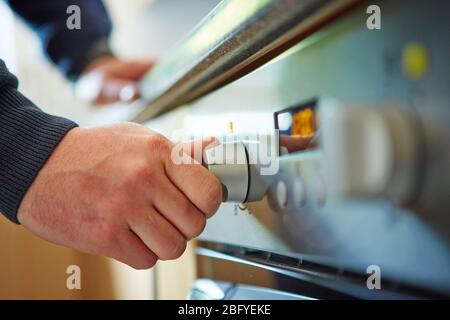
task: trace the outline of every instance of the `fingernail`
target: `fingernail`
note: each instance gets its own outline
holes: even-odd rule
[[[132,101],[134,98],[136,94],[136,89],[134,85],[130,84],[125,86],[120,90],[119,98],[120,96],[120,100],[125,102]]]

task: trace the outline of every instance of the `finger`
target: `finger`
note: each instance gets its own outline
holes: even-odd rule
[[[183,152],[200,164],[203,163],[203,152],[207,149],[219,144],[219,140],[214,137],[206,137],[201,140],[185,141],[181,142],[175,146],[175,148],[179,147],[182,152]]]
[[[190,240],[196,237],[204,230],[206,223],[206,218],[204,214],[186,198],[187,197],[168,180],[164,183],[160,183],[159,187],[152,190],[153,196],[153,203],[158,212],[159,212],[173,225],[182,233],[186,239]]]
[[[287,148],[289,152],[294,152],[303,150],[308,148],[312,138],[310,137],[288,136],[290,135],[280,135],[280,145]]]
[[[103,80],[99,94],[94,101],[94,104],[100,105],[105,104],[109,104],[120,101],[125,102],[130,102],[135,100],[140,97],[138,84],[133,81],[115,78],[107,78]]]
[[[119,96],[119,100],[123,102],[130,102],[140,98],[140,93],[138,84],[134,82],[130,82],[129,84],[124,84],[124,85],[120,90]]]
[[[155,59],[147,59],[143,60],[137,60],[126,62],[123,66],[123,71],[118,74],[120,77],[129,79],[134,80],[138,80],[146,73],[152,68],[155,63]]]
[[[119,236],[119,240],[120,250],[113,253],[111,257],[122,262],[127,264],[136,269],[148,269],[154,266],[158,259],[156,255],[142,242],[136,234],[129,229]]]
[[[147,247],[151,250],[162,260],[166,260],[175,259],[181,256],[186,247],[186,240],[182,234],[158,212],[154,208],[146,207],[139,212],[135,212],[127,218],[130,228],[142,241]]]
[[[166,173],[172,183],[176,185],[196,207],[204,213],[208,217],[212,216],[218,208],[222,199],[222,188],[219,180],[197,161],[185,153],[181,153],[181,160],[180,157],[180,153],[175,146],[174,151],[169,159],[165,159],[165,167]]]

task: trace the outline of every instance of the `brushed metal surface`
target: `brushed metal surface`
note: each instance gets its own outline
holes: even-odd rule
[[[142,80],[140,85],[143,99],[141,109],[134,117],[133,121],[143,122],[173,109],[250,72],[291,46],[299,40],[341,14],[360,1],[356,0],[308,0],[304,1],[290,0],[227,0],[219,4],[173,52],[162,59]]]

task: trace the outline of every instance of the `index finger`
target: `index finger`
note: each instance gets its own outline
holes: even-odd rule
[[[222,187],[219,180],[202,165],[202,158],[203,150],[209,146],[215,140],[208,139],[178,144],[174,146],[171,157],[165,163],[166,174],[172,183],[178,187],[194,205],[208,217],[212,216],[217,210],[222,200]]]

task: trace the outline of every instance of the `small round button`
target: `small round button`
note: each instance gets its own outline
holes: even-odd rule
[[[286,208],[287,204],[288,197],[287,196],[288,190],[286,185],[285,182],[280,180],[280,181],[277,182],[276,191],[276,195],[277,205],[281,208]]]
[[[302,206],[305,204],[306,200],[306,188],[304,182],[302,178],[297,178],[293,181],[292,190],[292,195],[293,205],[296,206]]]

